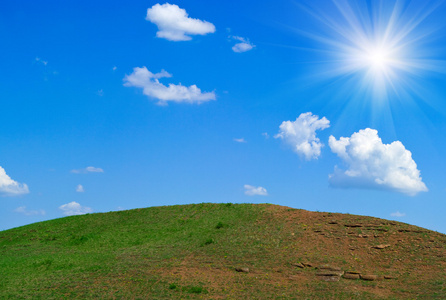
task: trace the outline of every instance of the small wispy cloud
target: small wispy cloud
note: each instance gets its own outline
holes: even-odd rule
[[[117,70],[117,66],[113,66],[112,70],[115,71]]]
[[[97,91],[97,95],[102,97],[104,94],[104,93],[103,89],[101,89]]]
[[[60,75],[59,74],[59,72],[48,65],[48,61],[43,59],[39,57],[36,57],[33,63],[41,67],[43,66],[43,68],[38,68],[41,70],[44,82],[45,81],[47,81],[51,79],[52,77]]]
[[[246,52],[251,50],[256,46],[250,42],[249,39],[237,36],[231,36],[231,38],[236,40],[240,42],[236,44],[232,47],[232,49],[234,52],[239,53]]]
[[[81,193],[85,191],[83,186],[80,184],[78,186],[77,184],[76,191],[77,192]]]
[[[69,172],[77,174],[96,173],[102,173],[105,171],[101,168],[95,167],[90,166],[82,169],[74,169]]]
[[[242,143],[247,143],[247,141],[243,138],[235,138],[233,139],[235,142]]]
[[[268,195],[267,191],[264,187],[258,186],[260,187],[257,187],[249,185],[244,185],[245,192],[244,193],[249,196],[254,196],[258,195],[259,196],[266,196]]]
[[[265,133],[261,133],[263,134],[261,135],[265,137],[265,139],[269,139],[270,136],[269,135],[267,132],[263,132]]]
[[[35,60],[37,62],[44,65],[45,66],[47,66],[48,62],[49,61],[46,61],[40,58],[41,57],[36,57]]]
[[[82,206],[78,203],[74,201],[60,206],[59,209],[62,210],[64,215],[68,216],[77,215],[81,215],[94,212],[93,211],[92,208],[88,207]]]
[[[407,215],[404,213],[402,213],[398,211],[391,213],[390,216],[395,217],[403,217]]]
[[[159,79],[172,77],[173,76],[163,69],[160,73],[152,73],[145,67],[135,67],[130,75],[125,75],[124,79],[124,86],[129,87],[143,88],[143,94],[151,98],[159,100],[158,104],[165,105],[170,101],[181,103],[194,103],[198,104],[216,99],[216,96],[214,92],[202,92],[195,84],[190,86],[183,86],[181,83],[177,85],[170,83],[167,86],[159,82]]]
[[[44,215],[46,214],[45,210],[39,209],[41,210],[29,210],[25,207],[27,206],[20,206],[14,210],[14,212],[23,214],[27,216],[38,215]]]

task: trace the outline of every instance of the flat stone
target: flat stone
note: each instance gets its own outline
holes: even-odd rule
[[[359,276],[360,272],[358,271],[346,271],[345,274],[358,274]]]
[[[305,268],[305,265],[299,262],[300,263],[292,263],[292,267],[293,266],[300,268]]]
[[[384,275],[384,279],[395,279],[398,277],[391,275]]]
[[[343,271],[327,270],[322,270],[317,273],[316,272],[316,276],[341,276],[345,273]]]
[[[378,279],[378,276],[376,275],[372,275],[367,274],[363,275],[360,275],[360,278],[364,280],[370,281],[374,281]]]
[[[340,276],[318,276],[319,280],[329,282],[336,282],[340,280]]]
[[[346,279],[360,279],[360,274],[345,273],[342,277]]]
[[[371,248],[378,249],[384,249],[391,246],[390,244],[379,244],[381,245],[374,246]]]
[[[317,267],[319,268],[317,269],[326,270],[341,271],[341,268],[336,266],[326,265],[322,265]]]
[[[235,271],[239,272],[248,273],[249,273],[249,268],[245,267],[240,267],[242,268],[235,268]]]
[[[306,267],[314,267],[314,264],[307,262],[303,262],[302,264]]]
[[[363,227],[363,225],[361,224],[346,224],[343,226],[348,227]]]

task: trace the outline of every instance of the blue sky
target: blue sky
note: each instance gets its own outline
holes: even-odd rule
[[[153,206],[207,202],[270,203],[304,209],[366,215],[401,221],[446,233],[446,183],[446,114],[445,65],[446,29],[442,25],[446,12],[443,1],[281,1],[272,5],[270,1],[127,1],[19,1],[5,2],[0,10],[1,68],[0,102],[0,230],[69,215]]]

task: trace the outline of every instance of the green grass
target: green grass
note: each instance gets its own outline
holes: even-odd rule
[[[205,204],[186,206],[154,207],[153,208],[69,217],[40,223],[0,232],[0,266],[2,273],[0,280],[0,298],[58,298],[61,294],[70,297],[93,297],[117,293],[125,297],[133,296],[135,292],[146,290],[156,291],[161,288],[160,275],[155,273],[149,274],[141,270],[168,268],[179,264],[181,260],[193,254],[201,254],[205,252],[218,260],[230,256],[232,260],[243,260],[248,251],[250,255],[261,254],[259,249],[252,251],[242,247],[252,236],[256,230],[253,226],[262,208],[249,205]],[[187,293],[201,293],[203,287],[197,288],[192,287],[187,289]],[[167,296],[167,290],[160,294]]]
[[[314,280],[314,269],[298,270],[290,264],[313,256],[321,262],[336,262],[343,266],[351,263],[351,257],[330,256],[321,245],[304,245],[302,240],[311,224],[303,226],[296,221],[291,223],[284,218],[276,218],[267,205],[229,204],[200,204],[149,208],[69,217],[34,224],[0,232],[0,299],[87,299],[91,298],[112,299],[209,299],[220,297],[234,299],[375,299],[369,289],[382,288],[399,293],[412,293],[418,286],[408,286],[408,291],[401,291],[390,283],[375,283],[348,281],[330,283]],[[445,277],[426,284],[433,299],[445,291]],[[290,281],[287,277],[301,274],[311,279],[304,281]],[[235,267],[250,267],[250,273],[235,273]],[[291,215],[297,210],[287,211]]]

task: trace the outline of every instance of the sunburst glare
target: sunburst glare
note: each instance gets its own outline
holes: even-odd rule
[[[440,2],[428,1],[414,6],[412,2],[406,1],[362,1],[332,0],[333,8],[307,10],[324,25],[320,34],[305,34],[325,45],[321,50],[324,54],[324,70],[317,76],[332,78],[347,78],[349,83],[354,82],[360,86],[350,86],[346,88],[352,95],[362,91],[361,99],[370,100],[374,103],[386,103],[391,96],[405,97],[409,94],[418,94],[419,78],[424,72],[445,72],[445,61],[435,60],[435,53],[428,45],[436,28],[434,24],[427,24],[428,19],[440,4]]]

